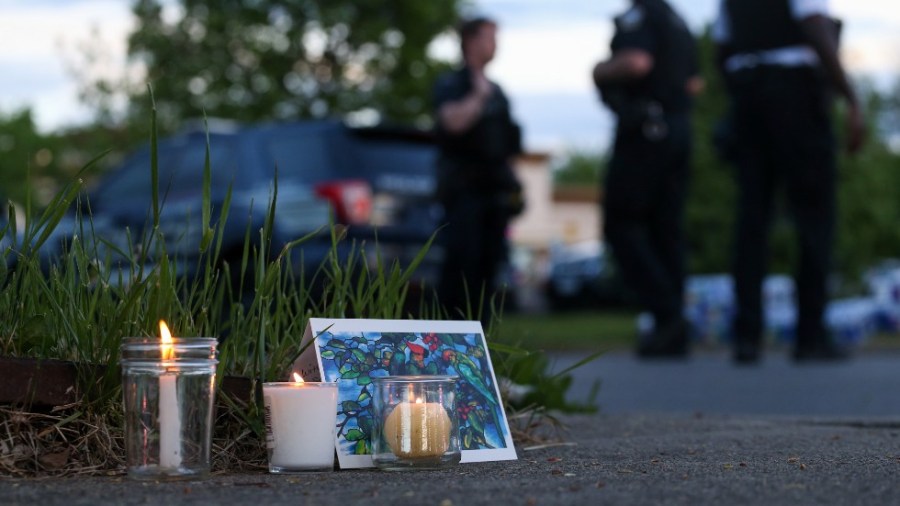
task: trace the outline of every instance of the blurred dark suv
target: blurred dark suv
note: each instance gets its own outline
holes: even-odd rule
[[[620,274],[605,243],[595,240],[566,245],[557,245],[550,250],[548,274],[544,290],[548,302],[552,310],[591,309],[627,306],[634,303],[634,295],[624,284]]]
[[[410,129],[372,128],[352,128],[339,121],[326,120],[247,126],[210,122],[208,134],[210,152],[212,220],[217,221],[230,186],[232,193],[226,224],[222,229],[222,257],[232,261],[240,259],[248,227],[254,240],[262,228],[277,172],[277,203],[274,215],[272,251],[278,252],[284,244],[318,230],[318,234],[294,249],[292,259],[295,269],[303,268],[308,275],[318,268],[332,246],[328,223],[347,225],[348,239],[341,242],[342,250],[365,240],[367,255],[374,256],[376,240],[382,260],[389,263],[396,259],[405,267],[437,229],[440,211],[432,199],[436,149],[428,133]],[[190,275],[200,251],[203,173],[207,139],[207,128],[198,128],[158,141],[159,188],[161,211],[160,228],[165,238],[167,251],[179,261],[181,272]],[[132,237],[139,237],[152,216],[150,147],[144,147],[127,158],[89,192],[90,213],[96,233],[123,251],[128,251],[126,227]],[[436,245],[416,272],[416,279],[428,284],[434,281],[441,254]]]

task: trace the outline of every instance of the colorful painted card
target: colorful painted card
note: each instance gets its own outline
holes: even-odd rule
[[[461,462],[513,460],[517,457],[480,321],[371,320],[361,319],[329,319],[311,318],[301,343],[313,342],[295,362],[294,368],[311,381],[339,382],[336,445],[340,468],[372,467],[370,436],[373,428],[372,397],[373,393],[372,378],[383,376],[410,375],[450,375],[458,377],[456,402],[460,433]]]

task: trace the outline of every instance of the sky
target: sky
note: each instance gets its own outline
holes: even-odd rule
[[[612,17],[628,8],[628,0],[475,0],[475,11],[493,16],[500,24],[497,57],[489,69],[490,76],[504,87],[512,102],[514,115],[524,127],[526,148],[533,151],[598,150],[605,147],[613,127],[612,118],[599,104],[589,78],[591,66],[608,55],[608,45],[612,32]],[[40,129],[46,131],[87,121],[90,111],[79,103],[77,86],[72,74],[79,49],[95,32],[102,42],[102,56],[86,71],[114,75],[124,67],[127,35],[133,27],[128,0],[0,0],[0,103],[0,112],[5,114],[30,105]],[[830,0],[832,11],[845,22],[842,56],[853,75],[870,77],[885,86],[900,74],[900,9],[894,0]],[[697,32],[714,18],[719,0],[669,0]],[[452,51],[453,44],[445,44],[445,51]]]

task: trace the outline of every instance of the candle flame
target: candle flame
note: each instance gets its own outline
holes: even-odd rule
[[[164,320],[160,320],[159,325],[161,337],[161,355],[163,360],[170,360],[174,359],[175,352],[174,354],[173,338]]]
[[[303,384],[304,382],[303,378],[302,377],[299,373],[294,372],[293,374],[294,382],[297,384]]]
[[[423,403],[423,399],[421,398],[416,398],[415,403],[417,404],[421,404]]]

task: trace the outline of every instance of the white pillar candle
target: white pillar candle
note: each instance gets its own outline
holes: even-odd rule
[[[173,374],[162,374],[159,379],[159,414],[160,436],[160,467],[167,468],[178,468],[181,464],[181,424],[177,393],[177,376]]]
[[[292,383],[265,383],[263,387],[267,432],[267,445],[269,457],[269,467],[271,472],[286,472],[304,470],[329,469],[333,468],[337,406],[337,383],[312,383],[294,382]]]
[[[182,462],[181,453],[181,417],[177,391],[177,374],[162,373],[159,379],[159,465],[163,468],[179,468]],[[172,337],[165,323],[160,320],[161,342],[161,357],[163,362],[175,360],[174,349]]]

